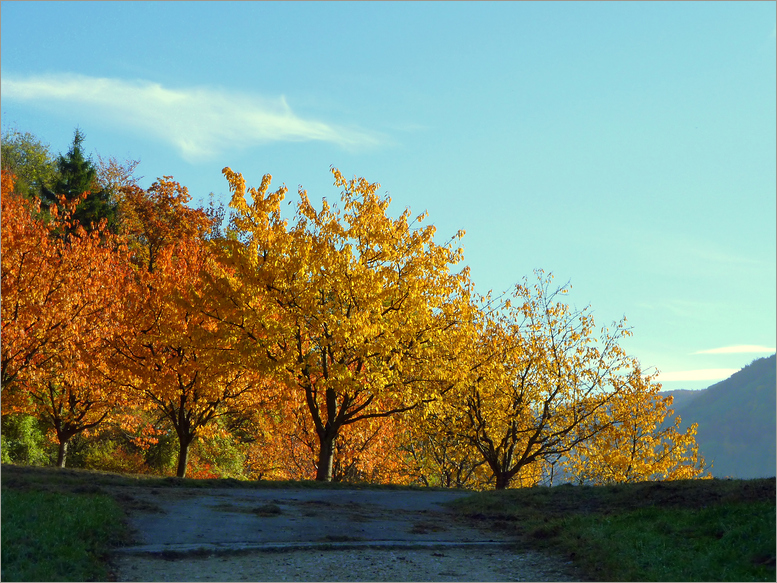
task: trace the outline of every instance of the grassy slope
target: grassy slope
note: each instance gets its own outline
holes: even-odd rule
[[[101,495],[73,494],[5,489],[2,493],[2,581],[83,581],[108,580],[109,574],[104,558],[111,546],[121,542],[126,531],[122,523],[123,513],[112,497]]]
[[[571,558],[591,580],[620,581],[775,581],[775,478],[756,480],[704,480],[669,482],[651,482],[603,487],[565,486],[479,493],[451,504],[466,516],[512,533],[522,545],[559,552]]]

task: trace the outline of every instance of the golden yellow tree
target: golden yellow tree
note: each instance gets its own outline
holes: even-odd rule
[[[462,259],[462,250],[453,245],[462,232],[445,245],[434,243],[434,226],[420,226],[425,214],[412,219],[408,209],[394,220],[387,214],[390,198],[377,195],[378,186],[360,178],[348,181],[334,168],[335,185],[341,189],[342,208],[332,207],[323,199],[321,211],[317,211],[301,188],[293,224],[289,225],[281,217],[280,204],[286,193],[285,187],[268,194],[271,177],[266,174],[259,189],[250,189],[251,202],[247,202],[244,177],[227,168],[223,170],[233,193],[233,241],[225,247],[226,261],[236,272],[231,302],[242,307],[241,320],[231,322],[237,328],[247,331],[248,341],[255,343],[257,355],[277,362],[284,371],[282,378],[295,398],[305,403],[318,439],[316,479],[331,481],[336,440],[345,426],[409,411],[425,400],[433,400],[447,376],[442,371],[441,349],[449,342],[448,331],[456,325],[458,303],[468,284],[466,271],[454,272],[452,267]],[[259,306],[269,304],[276,310],[277,318],[268,321]]]
[[[550,289],[552,278],[538,270],[536,284],[530,288],[526,282],[516,286],[512,299],[494,308],[487,297],[472,324],[471,343],[461,357],[471,365],[468,372],[442,402],[443,407],[464,412],[458,430],[459,438],[477,451],[490,468],[496,489],[506,488],[515,481],[524,487],[541,481],[544,464],[596,435],[611,424],[612,420],[602,414],[624,390],[627,383],[624,375],[634,364],[617,342],[629,333],[623,322],[616,324],[613,332],[604,328],[596,338],[593,318],[588,309],[574,310],[559,300],[569,288]]]
[[[671,480],[710,477],[704,460],[699,454],[695,438],[698,424],[692,424],[683,434],[679,430],[681,419],[677,415],[670,425],[665,421],[674,412],[670,408],[673,398],[659,395],[660,384],[654,382],[655,375],[644,375],[637,366],[630,373],[623,389],[601,415],[613,421],[590,439],[582,442],[567,454],[561,465],[568,477],[581,483],[600,484],[654,480]]]

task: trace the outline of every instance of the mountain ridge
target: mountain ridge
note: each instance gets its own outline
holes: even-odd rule
[[[728,378],[700,391],[677,390],[660,392],[674,397],[674,415],[681,418],[681,427],[683,431],[693,423],[698,423],[697,441],[700,453],[708,463],[713,462],[712,475],[718,478],[731,477],[745,479],[776,476],[777,467],[777,354],[755,360]]]

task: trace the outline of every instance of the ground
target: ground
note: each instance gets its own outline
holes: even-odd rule
[[[129,520],[136,544],[116,550],[111,561],[117,581],[550,581],[572,581],[582,579],[568,560],[516,548],[510,539],[498,533],[479,531],[441,505],[467,493],[453,492],[350,490],[295,490],[140,488],[122,488],[116,495],[130,512]]]

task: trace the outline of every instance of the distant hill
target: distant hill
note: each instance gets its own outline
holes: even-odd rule
[[[683,430],[695,422],[699,424],[697,438],[700,452],[707,462],[713,461],[712,475],[716,477],[734,477],[743,479],[774,476],[777,472],[777,354],[756,360],[727,379],[701,391],[667,391],[661,394],[671,394],[675,397],[673,407],[682,420],[681,426]]]
[[[698,397],[706,391],[706,389],[702,390],[691,390],[679,389],[677,390],[661,391],[661,395],[670,395],[674,397],[672,407],[675,411],[684,406],[692,400]]]

